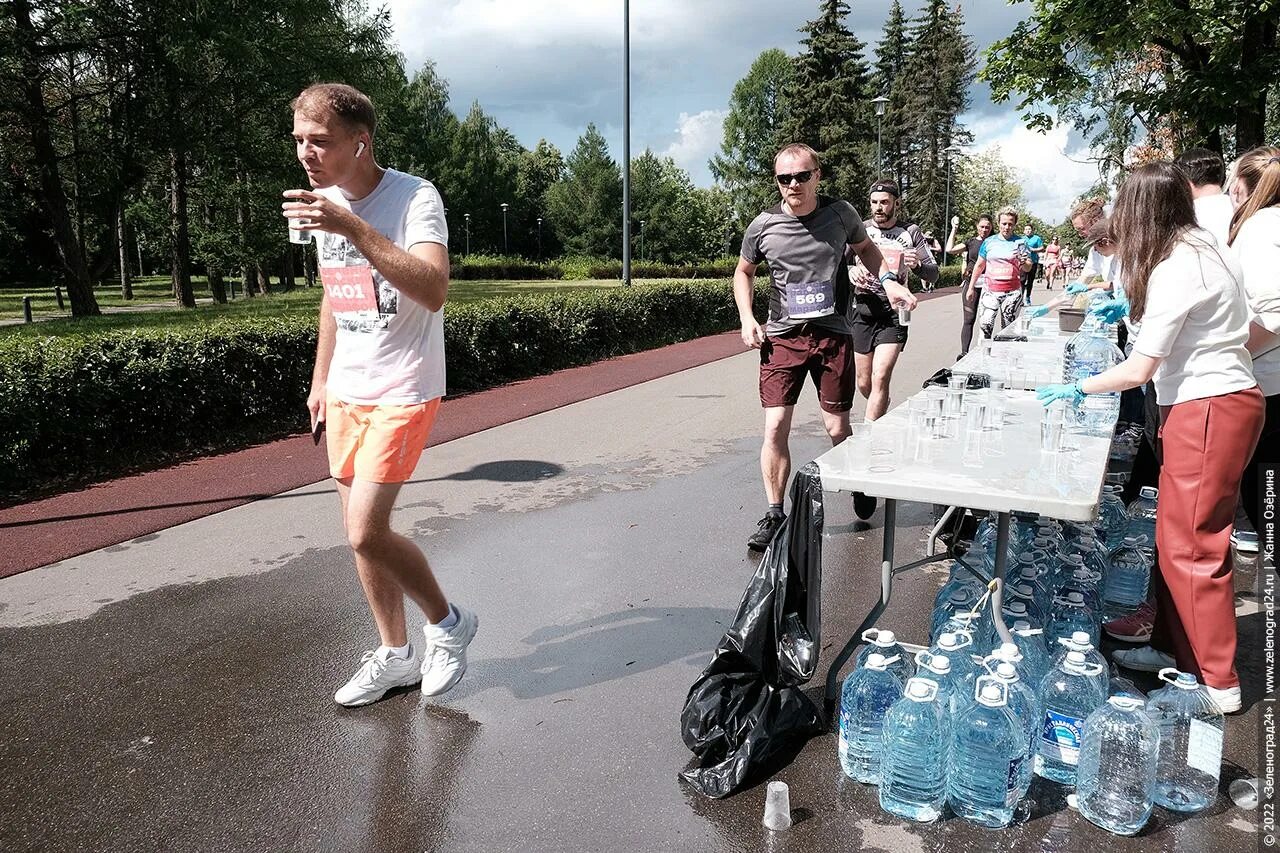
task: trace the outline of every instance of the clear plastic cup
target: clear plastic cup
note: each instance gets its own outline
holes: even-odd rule
[[[872,425],[868,423],[853,423],[851,427],[850,435],[844,444],[848,449],[848,458],[850,470],[857,471],[865,471],[869,465],[872,451]]]
[[[905,327],[911,324],[912,309],[906,305],[900,305],[898,308],[898,324]]]
[[[790,829],[792,825],[792,820],[789,799],[789,787],[785,782],[777,781],[771,781],[767,787],[765,807],[762,822],[767,829],[778,831],[784,831]]]
[[[1041,422],[1041,449],[1045,452],[1056,453],[1062,449],[1062,439],[1064,428],[1064,422],[1060,419],[1047,418]]]

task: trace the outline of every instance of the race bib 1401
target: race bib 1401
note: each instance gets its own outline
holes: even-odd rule
[[[330,267],[320,266],[321,281],[333,313],[347,313],[369,311],[377,311],[378,306],[371,267],[366,264],[354,266]]]
[[[788,283],[785,296],[785,306],[787,315],[793,319],[811,319],[835,314],[834,290],[830,281],[823,282]]]

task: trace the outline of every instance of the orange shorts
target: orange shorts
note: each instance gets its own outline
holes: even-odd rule
[[[326,442],[331,476],[339,480],[355,478],[376,483],[402,483],[410,478],[422,454],[441,403],[440,398],[414,405],[363,405],[348,403],[331,396],[326,401]]]

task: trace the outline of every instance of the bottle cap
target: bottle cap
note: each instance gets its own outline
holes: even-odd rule
[[[913,677],[907,681],[906,696],[914,701],[921,702],[929,701],[936,697],[938,687],[936,683],[928,679]]]
[[[1003,679],[1008,680],[1016,680],[1017,676],[1016,670],[1013,664],[1007,661],[1003,661],[996,665],[996,674]]]
[[[944,632],[939,639],[939,646],[946,648],[955,648],[958,644],[958,639],[955,633],[951,632]]]
[[[1090,637],[1089,633],[1082,631],[1074,631],[1070,638],[1072,643],[1081,646],[1091,646]]]
[[[1144,706],[1143,700],[1127,695],[1117,695],[1109,698],[1108,703],[1112,706],[1123,711],[1131,711],[1136,710]]]
[[[1080,651],[1073,650],[1068,652],[1066,659],[1069,662],[1073,664],[1083,664],[1086,660],[1084,653]]]
[[[1139,493],[1140,497],[1150,499],[1158,499],[1158,488],[1150,486],[1145,486],[1141,488]]]

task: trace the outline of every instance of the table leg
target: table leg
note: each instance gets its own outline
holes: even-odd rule
[[[896,499],[885,499],[885,516],[882,543],[881,596],[857,630],[834,659],[827,675],[825,692],[824,711],[829,724],[834,723],[840,671],[861,642],[863,632],[874,626],[890,599],[892,591],[894,550],[896,527]]]
[[[1006,574],[1008,549],[1010,535],[1011,513],[1001,511],[998,515],[996,552],[994,571],[995,588],[993,592],[990,605],[993,609],[993,622],[1002,643],[1012,641],[1012,637],[1002,617],[1003,588]]]

